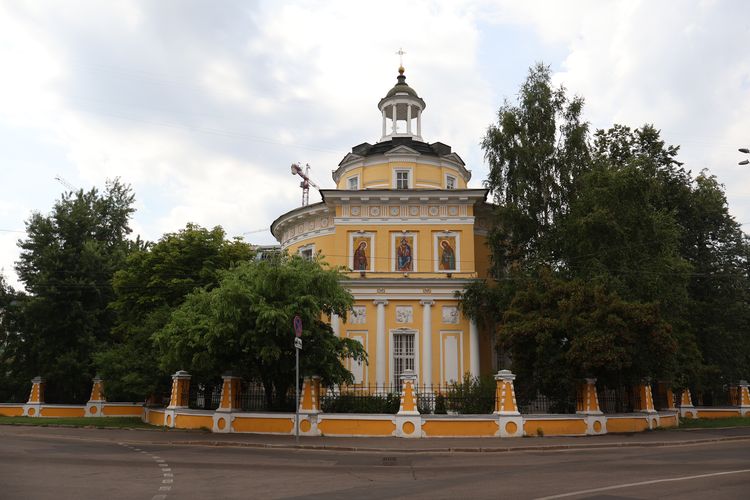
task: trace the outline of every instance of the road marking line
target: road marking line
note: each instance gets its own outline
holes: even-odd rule
[[[674,478],[658,479],[654,480],[616,485],[605,487],[583,490],[556,495],[541,497],[534,500],[549,500],[568,497],[619,489],[648,485],[667,482],[673,482],[727,475],[745,473],[750,472],[750,469],[742,469],[744,470],[727,471],[688,476]]]
[[[162,484],[171,484],[175,481],[172,479],[163,479],[162,482]]]
[[[157,466],[164,467],[168,467],[170,466],[166,463],[160,463],[156,465],[159,465]]]
[[[171,468],[162,468],[162,470],[161,468],[162,472],[170,472],[171,470]]]
[[[160,494],[158,495],[154,495],[152,498],[152,500],[165,500],[167,497],[168,496],[164,494]]]
[[[171,473],[164,473],[163,476],[166,477],[173,477],[173,474]]]
[[[156,462],[159,463],[164,463],[165,461],[165,459],[156,459]]]
[[[171,490],[171,486],[161,486],[159,489],[159,491],[169,491]]]

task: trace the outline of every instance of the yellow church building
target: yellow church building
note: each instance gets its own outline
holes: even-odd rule
[[[335,334],[357,340],[366,347],[369,365],[353,364],[350,368],[358,384],[385,386],[398,385],[402,372],[412,369],[421,385],[444,384],[461,379],[466,372],[475,375],[494,373],[497,369],[491,337],[460,312],[456,295],[473,280],[488,276],[490,257],[486,241],[488,216],[491,208],[486,202],[487,189],[468,189],[471,172],[450,146],[440,142],[427,143],[422,137],[422,114],[426,107],[425,102],[407,82],[401,66],[397,82],[378,103],[382,124],[380,140],[374,144],[363,143],[351,148],[333,172],[336,189],[321,189],[322,201],[287,212],[273,222],[271,230],[284,251],[310,258],[319,253],[329,265],[346,267],[350,278],[345,284],[356,300],[348,318],[331,317],[331,325]]]

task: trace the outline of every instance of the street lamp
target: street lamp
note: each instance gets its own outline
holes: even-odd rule
[[[739,148],[739,152],[746,154],[750,154],[750,149],[746,148]],[[750,164],[750,160],[746,159],[741,161],[737,164],[742,165],[746,165]]]

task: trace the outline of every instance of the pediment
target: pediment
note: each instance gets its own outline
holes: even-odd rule
[[[417,151],[407,146],[403,145],[399,145],[390,150],[385,153],[384,152],[385,156],[400,155],[413,155],[417,156],[421,154]]]

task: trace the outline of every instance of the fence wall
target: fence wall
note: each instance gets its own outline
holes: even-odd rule
[[[625,400],[615,398],[615,391],[605,389],[598,391],[594,379],[588,379],[581,387],[575,399],[577,411],[573,414],[520,413],[513,387],[514,375],[504,370],[496,374],[495,396],[480,395],[479,403],[458,400],[444,388],[418,386],[411,375],[405,374],[403,386],[389,388],[382,393],[368,392],[361,388],[322,391],[319,378],[305,378],[301,394],[299,434],[305,436],[392,436],[408,438],[552,436],[577,436],[640,431],[677,426],[681,418],[703,418],[750,417],[750,393],[745,382],[732,389],[735,406],[713,407],[694,407],[688,390],[676,397],[669,392],[653,398],[649,383],[629,390]],[[201,384],[191,388],[189,374],[179,371],[174,377],[169,405],[165,408],[150,407],[140,403],[108,402],[104,399],[101,380],[95,380],[90,401],[85,405],[48,404],[44,402],[44,380],[39,378],[34,379],[28,403],[21,404],[0,404],[0,416],[56,417],[137,417],[153,425],[184,429],[203,429],[218,433],[253,433],[287,435],[295,435],[295,414],[291,412],[247,411],[261,405],[247,387],[243,388],[238,377],[224,376],[220,389]],[[367,398],[384,398],[386,407],[395,409],[393,413],[330,413],[322,411],[321,405],[335,406],[332,398],[343,396]],[[492,406],[494,411],[476,415],[432,414],[441,399],[445,399],[446,408],[483,408]],[[533,407],[538,412],[555,405],[546,405],[543,397],[537,397]],[[655,403],[673,408],[654,409]],[[630,411],[623,413],[614,412],[626,407]]]

